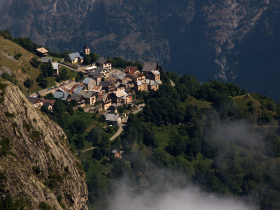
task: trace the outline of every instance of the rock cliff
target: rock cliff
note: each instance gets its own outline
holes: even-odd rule
[[[26,201],[28,209],[38,209],[39,204],[43,202],[49,205],[54,209],[88,210],[86,203],[88,195],[84,172],[80,162],[70,150],[66,136],[61,128],[40,111],[35,108],[26,98],[17,87],[6,81],[0,79],[0,176],[0,196],[4,196],[8,194],[15,200],[21,197]]]

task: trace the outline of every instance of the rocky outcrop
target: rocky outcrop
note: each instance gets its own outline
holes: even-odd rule
[[[3,196],[10,194],[14,200],[23,197],[30,209],[38,209],[39,203],[44,202],[57,210],[61,209],[88,210],[86,203],[88,194],[85,178],[85,174],[80,162],[75,155],[70,150],[66,136],[61,128],[44,114],[30,103],[17,87],[6,81],[0,79],[0,156],[0,175],[6,179],[0,179],[1,185],[0,195]]]

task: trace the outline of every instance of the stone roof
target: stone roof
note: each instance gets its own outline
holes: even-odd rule
[[[119,87],[121,83],[119,82],[118,81],[115,85],[115,88],[118,88]]]
[[[35,104],[36,104],[39,99],[37,98],[31,97],[26,98],[34,105]]]
[[[80,86],[78,87],[77,88],[74,93],[75,94],[79,94],[81,90],[82,92],[83,88],[84,87]]]
[[[89,91],[85,91],[83,90],[78,94],[81,95],[85,98],[91,98],[94,93]]]
[[[76,58],[81,58],[79,59],[83,60],[83,53],[81,52],[76,52],[74,53],[68,54],[68,55],[73,62]]]
[[[121,98],[119,97],[127,96],[128,95],[124,89],[116,91],[113,93],[117,96],[115,97]]]
[[[151,71],[156,69],[156,66],[159,64],[155,63],[145,62],[144,63],[142,70],[144,72],[151,72]]]
[[[54,94],[54,98],[59,99],[59,98],[63,100],[66,100],[69,94],[63,91],[61,91],[57,90]]]
[[[78,101],[82,100],[83,96],[78,94],[75,94],[75,93],[71,95],[71,99],[73,100],[76,100],[78,103]]]
[[[101,81],[99,85],[102,85],[102,87],[107,88],[110,86],[111,82]]]
[[[84,85],[85,84],[88,84],[92,79],[93,78],[87,77],[83,80]]]
[[[101,57],[95,62],[103,65],[107,60],[106,58],[102,57]]]
[[[42,57],[41,60],[42,63],[48,63],[50,60],[52,63],[53,57]]]
[[[119,117],[120,118],[119,114],[106,114],[105,117],[106,117],[106,121],[118,121]]]

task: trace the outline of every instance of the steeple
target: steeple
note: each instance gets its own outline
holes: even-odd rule
[[[84,48],[85,49],[90,49],[87,44],[86,42]]]
[[[87,44],[86,42],[83,48],[84,55],[89,54],[90,54],[90,49]]]

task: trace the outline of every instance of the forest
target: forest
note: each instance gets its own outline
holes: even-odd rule
[[[73,111],[74,103],[66,104],[61,101],[56,101],[54,113],[46,113],[63,128],[68,137],[68,141],[76,149],[81,149],[87,141],[98,148],[78,154],[85,170],[89,194],[88,209],[108,209],[113,199],[114,183],[122,177],[126,177],[128,185],[137,195],[143,188],[147,189],[167,181],[169,177],[158,172],[164,170],[184,176],[185,183],[197,186],[205,192],[210,192],[218,195],[249,198],[262,210],[275,210],[280,208],[280,193],[279,182],[280,164],[279,160],[280,152],[280,132],[279,128],[280,110],[280,105],[274,103],[273,99],[257,93],[248,93],[246,89],[242,89],[236,85],[229,83],[224,83],[214,80],[201,84],[192,76],[186,75],[179,77],[176,73],[166,72],[161,68],[161,78],[163,82],[158,91],[142,92],[137,93],[137,100],[144,101],[146,105],[143,111],[136,115],[130,114],[128,121],[128,125],[119,138],[110,143],[107,131],[102,130],[102,126],[93,128],[86,133],[86,124],[76,116],[88,115],[81,109]],[[104,115],[93,114],[89,116],[100,124],[104,123]],[[110,153],[113,149],[123,151],[122,158],[117,158]],[[175,83],[175,87],[171,86],[170,79]]]

